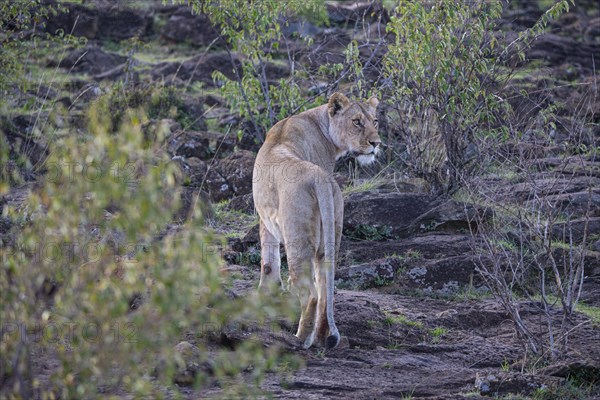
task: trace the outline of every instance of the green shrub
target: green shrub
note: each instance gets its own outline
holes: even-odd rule
[[[441,0],[434,3],[410,0],[398,0],[396,8],[391,12],[391,20],[386,29],[396,40],[388,46],[382,73],[383,89],[391,127],[397,137],[392,138],[407,146],[405,152],[397,155],[405,164],[411,173],[428,180],[437,193],[451,193],[458,189],[462,181],[478,164],[473,162],[479,155],[478,149],[487,138],[507,138],[518,133],[511,132],[507,123],[511,114],[510,105],[501,98],[501,91],[511,77],[506,65],[513,57],[513,53],[523,61],[525,51],[533,38],[542,33],[548,22],[568,10],[568,1],[559,1],[541,17],[535,26],[521,33],[517,41],[503,44],[493,35],[503,11],[503,2],[483,0],[464,2]]]
[[[54,144],[47,166],[48,172],[41,188],[32,193],[23,211],[9,211],[10,216],[25,221],[15,245],[1,249],[0,310],[2,317],[2,337],[0,343],[0,376],[3,381],[2,395],[14,395],[22,398],[51,396],[63,398],[102,398],[121,390],[138,397],[165,397],[181,359],[172,347],[185,337],[194,337],[204,359],[211,359],[213,378],[220,382],[225,395],[253,392],[265,371],[275,368],[279,355],[276,347],[266,348],[258,340],[246,340],[234,349],[209,349],[207,338],[223,327],[245,323],[262,324],[270,317],[284,313],[285,307],[251,294],[232,299],[224,289],[220,253],[221,239],[205,232],[197,215],[175,234],[165,232],[178,205],[177,170],[162,151],[159,143],[145,143],[141,128],[144,115],[126,110],[119,132],[109,132],[110,116],[97,107],[90,110],[89,139],[71,135]],[[49,383],[41,382],[32,366],[34,353],[61,360]],[[195,380],[199,388],[210,383],[208,372],[201,371]],[[242,371],[246,371],[249,381],[242,379]]]

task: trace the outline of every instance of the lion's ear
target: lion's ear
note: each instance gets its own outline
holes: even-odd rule
[[[335,92],[337,93],[332,94],[328,102],[328,109],[330,117],[332,117],[345,107],[349,105],[350,101],[345,95],[339,92]]]
[[[367,104],[375,111],[379,103],[379,101],[378,99],[375,95],[373,96],[367,100]]]

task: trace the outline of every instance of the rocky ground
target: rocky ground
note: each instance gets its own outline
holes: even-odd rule
[[[340,347],[330,351],[299,349],[288,325],[279,333],[260,332],[259,339],[300,355],[306,363],[299,371],[285,375],[269,374],[262,387],[278,398],[347,398],[351,399],[416,398],[444,399],[541,396],[550,387],[558,398],[600,398],[599,390],[579,391],[564,385],[568,378],[598,385],[600,374],[600,165],[595,153],[568,155],[559,139],[554,146],[534,143],[505,151],[517,157],[524,155],[537,166],[534,174],[490,174],[478,178],[482,193],[522,204],[543,197],[572,217],[572,227],[581,242],[584,220],[589,224],[585,262],[585,282],[582,296],[587,312],[576,313],[566,357],[556,362],[542,364],[527,356],[509,315],[493,297],[476,270],[481,261],[472,250],[479,244],[478,227],[495,213],[486,205],[474,205],[459,198],[441,199],[430,195],[417,183],[389,178],[349,182],[343,171],[337,176],[345,192],[344,234],[336,280],[336,321],[344,338]],[[233,78],[232,62],[220,46],[218,37],[202,16],[192,15],[185,7],[165,6],[153,1],[137,8],[111,6],[110,2],[97,2],[94,6],[69,3],[70,13],[58,15],[45,26],[49,32],[62,28],[89,39],[86,45],[68,50],[63,58],[53,54],[40,55],[38,69],[58,71],[60,80],[28,94],[20,101],[38,103],[48,99],[64,105],[76,126],[86,106],[115,81],[162,82],[197,87],[176,103],[179,114],[157,116],[167,121],[170,132],[164,144],[185,175],[184,205],[175,222],[185,220],[194,196],[200,191],[207,203],[208,225],[229,239],[223,254],[235,278],[234,291],[239,296],[257,286],[259,270],[258,234],[251,196],[252,168],[257,146],[244,130],[240,136],[231,131],[240,121],[218,94],[210,74],[216,69]],[[595,80],[594,63],[600,60],[600,18],[598,9],[587,3],[559,19],[550,32],[536,41],[528,56],[542,65],[542,72],[522,76],[523,84],[547,88],[550,80],[576,82],[566,88],[552,84],[554,97],[577,100],[584,95],[577,84]],[[372,3],[333,3],[327,8],[332,26],[326,29],[311,25],[291,26],[285,29],[304,29],[315,37],[315,44],[296,53],[307,69],[343,56],[343,48],[356,34],[355,23],[374,9]],[[5,132],[12,152],[32,145],[22,133],[35,129],[35,117],[25,113],[8,118]],[[504,25],[507,30],[530,26],[541,13],[533,0],[507,14]],[[18,206],[44,172],[23,169],[24,182],[0,199],[0,206]],[[523,301],[519,305],[522,319],[544,336],[543,315],[536,301]],[[283,61],[270,63],[268,77],[275,79],[288,75],[290,66]],[[229,345],[243,339],[243,332],[225,332],[213,345]],[[132,57],[125,42],[137,34],[147,43]],[[40,158],[45,154],[46,144],[42,138],[28,154]],[[180,391],[186,399],[213,393],[199,393],[182,383]],[[7,232],[13,222],[0,216],[0,235]],[[590,104],[598,124],[600,100]],[[51,368],[52,362],[37,360],[37,368]],[[185,339],[193,345],[196,338],[192,332]],[[600,136],[597,124],[595,132],[596,147]],[[552,312],[558,322],[560,308]],[[552,234],[561,236],[559,225]]]

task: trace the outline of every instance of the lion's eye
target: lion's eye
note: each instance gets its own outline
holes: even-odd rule
[[[378,125],[378,120],[374,120],[373,123],[374,127],[377,127]]]
[[[358,127],[361,127],[362,125],[361,121],[359,120],[361,119],[353,119],[353,124]]]

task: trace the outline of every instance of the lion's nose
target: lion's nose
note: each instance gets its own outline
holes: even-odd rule
[[[368,142],[375,148],[378,147],[381,143],[381,141],[379,140],[372,140]]]

